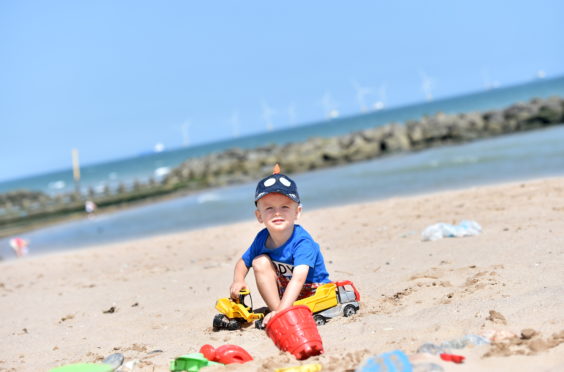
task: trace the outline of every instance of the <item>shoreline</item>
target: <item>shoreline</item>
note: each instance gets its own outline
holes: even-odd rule
[[[87,215],[83,208],[68,214],[48,217],[30,222],[23,221],[15,226],[0,226],[0,239],[9,237],[18,234],[28,233],[40,229],[62,224],[87,218]],[[127,210],[170,200],[184,197],[201,192],[205,192],[214,189],[206,189],[195,191],[181,190],[148,198],[136,200],[136,201],[108,206],[97,210],[96,214],[101,216],[121,211]]]
[[[425,190],[404,194],[400,194],[389,197],[384,196],[360,201],[338,203],[329,205],[328,208],[352,206],[359,204],[379,202],[388,199],[430,196],[436,194],[460,191],[465,189],[498,186],[535,181],[546,179],[548,180],[562,177],[560,174],[546,177],[536,177],[522,178],[507,180],[491,180],[457,186],[455,187],[433,191]],[[133,203],[110,207],[97,214],[97,217],[103,217],[115,213],[119,213],[129,211],[138,208],[202,193],[213,192],[222,188],[212,188],[193,192],[178,192],[178,194],[168,194],[159,198],[148,200],[146,199]],[[34,224],[30,229],[25,228],[19,231],[0,231],[0,241],[16,234],[24,234],[47,228],[64,225],[64,224],[89,219],[85,212],[78,212],[73,214],[55,219]],[[219,222],[214,224],[202,226],[193,226],[173,231],[166,231],[144,235],[134,239],[143,239],[209,228],[219,227],[230,223]],[[111,239],[100,244],[88,243],[77,247],[77,250],[88,249],[94,246],[116,244],[123,243],[132,240],[131,236],[122,238]],[[74,251],[76,250],[65,248],[62,249],[36,254],[40,256],[53,253]],[[0,256],[0,262],[17,259],[14,254],[9,256]],[[249,220],[254,221],[253,216],[243,217],[232,223],[241,223]],[[309,211],[316,211],[321,207],[314,207],[306,209]],[[31,246],[31,252],[30,257],[36,257]]]
[[[127,361],[138,360],[137,371],[167,371],[169,361],[178,356],[197,351],[204,343],[213,345],[234,344],[246,349],[256,360],[238,367],[204,369],[209,370],[266,371],[309,363],[320,363],[328,372],[357,368],[366,357],[397,349],[403,350],[413,363],[430,362],[440,365],[445,371],[520,370],[556,370],[564,365],[564,340],[552,335],[564,332],[564,320],[561,275],[564,262],[564,176],[397,197],[304,211],[300,222],[320,244],[332,280],[352,280],[361,293],[360,313],[349,318],[335,318],[319,329],[326,353],[302,362],[279,350],[263,332],[251,327],[235,332],[211,332],[215,300],[226,296],[234,264],[261,226],[253,220],[103,245],[96,247],[0,262],[0,315],[4,320],[0,326],[6,340],[0,368],[9,371],[35,371],[75,362],[100,362],[103,357],[116,352],[123,353]],[[445,362],[433,355],[417,353],[418,347],[427,342],[438,343],[471,334],[519,335],[526,328],[534,329],[538,335],[514,344],[501,342],[452,351],[467,357],[463,365]],[[479,236],[423,242],[419,234],[425,227],[438,222],[456,223],[461,219],[475,219],[484,229]],[[263,306],[250,273],[248,280],[256,307]],[[502,317],[492,317],[491,310]]]

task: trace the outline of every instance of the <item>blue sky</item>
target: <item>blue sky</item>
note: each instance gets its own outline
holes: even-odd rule
[[[0,181],[70,167],[72,148],[78,148],[83,165],[135,155],[152,149],[159,142],[169,149],[265,131],[269,123],[274,129],[322,120],[332,107],[343,116],[355,114],[381,100],[388,108],[425,100],[422,81],[429,81],[434,99],[485,89],[485,85],[509,85],[532,80],[540,69],[549,77],[564,74],[564,2],[558,1],[355,1],[288,1],[275,3],[262,1],[44,1],[8,0],[0,2]],[[371,88],[360,102],[355,87]]]

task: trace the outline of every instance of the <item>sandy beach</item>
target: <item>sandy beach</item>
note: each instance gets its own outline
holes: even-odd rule
[[[261,227],[253,218],[241,223],[102,246],[94,248],[0,262],[0,329],[3,340],[0,356],[0,371],[45,371],[60,365],[81,362],[98,362],[111,353],[123,353],[126,361],[137,361],[134,371],[167,371],[169,362],[176,357],[199,350],[202,345],[236,344],[246,350],[256,359],[248,364],[203,369],[207,371],[272,371],[279,368],[319,362],[326,371],[353,371],[368,357],[398,349],[409,355],[413,365],[434,363],[449,371],[564,371],[564,178],[549,178],[362,203],[310,211],[305,208],[300,222],[320,244],[332,279],[353,281],[361,294],[361,312],[349,318],[336,318],[319,328],[325,353],[302,362],[279,350],[263,331],[250,327],[237,331],[212,332],[215,300],[228,295],[234,264]],[[451,352],[467,357],[463,364],[442,361],[438,356],[416,352],[420,345],[458,339],[470,333],[492,338],[492,344],[466,347]],[[424,228],[438,222],[456,223],[465,219],[477,221],[484,229],[479,236],[422,241],[421,233]],[[256,308],[263,306],[251,272],[248,279]]]

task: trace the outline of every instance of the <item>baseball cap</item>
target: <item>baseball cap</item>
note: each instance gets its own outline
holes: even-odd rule
[[[270,193],[279,193],[285,195],[295,202],[300,203],[300,198],[298,192],[296,183],[292,179],[285,175],[280,173],[280,168],[278,164],[276,164],[273,171],[273,174],[262,179],[257,185],[255,196],[255,206],[259,199]]]

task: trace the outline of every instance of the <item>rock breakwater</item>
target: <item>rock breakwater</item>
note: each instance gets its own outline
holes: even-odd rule
[[[528,102],[514,104],[504,109],[456,114],[439,113],[403,123],[391,123],[337,137],[325,138],[311,138],[303,142],[280,145],[273,144],[255,149],[243,149],[235,148],[201,157],[189,159],[170,172],[162,182],[169,187],[184,187],[197,189],[207,187],[221,186],[261,178],[269,171],[274,163],[279,163],[286,173],[297,173],[365,160],[404,151],[417,151],[443,145],[467,142],[478,139],[544,127],[564,123],[564,98],[552,97],[547,99],[534,99]]]

